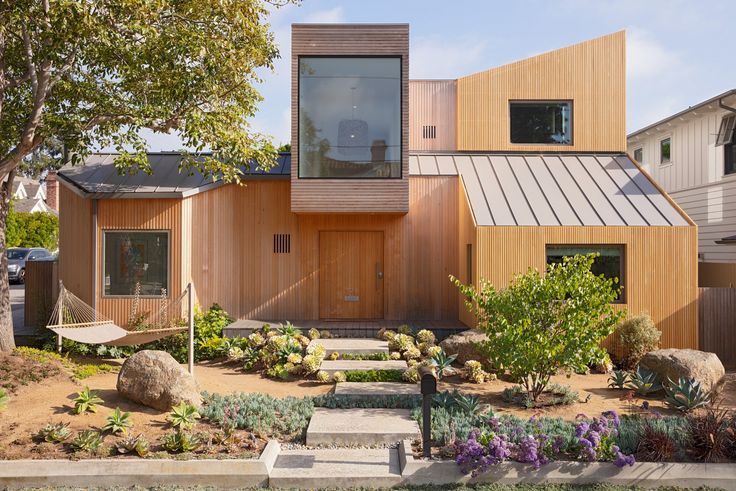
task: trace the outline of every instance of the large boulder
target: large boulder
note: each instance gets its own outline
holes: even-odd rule
[[[688,379],[692,378],[699,382],[706,390],[717,390],[725,375],[725,368],[715,353],[706,352],[689,349],[671,349],[656,350],[648,353],[640,360],[640,366],[657,373],[661,381],[665,382],[668,378],[675,383],[681,377]]]
[[[441,348],[449,355],[457,354],[456,362],[463,364],[467,361],[472,360],[476,360],[486,365],[486,357],[477,345],[488,340],[487,336],[483,332],[473,329],[448,337],[440,343]]]
[[[120,394],[133,401],[160,410],[169,410],[174,406],[182,402],[200,406],[202,401],[195,379],[166,351],[144,350],[134,354],[125,361],[119,373],[117,383],[117,389]]]

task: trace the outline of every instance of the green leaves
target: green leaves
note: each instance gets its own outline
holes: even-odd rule
[[[196,407],[185,402],[182,402],[178,405],[173,407],[169,415],[168,419],[172,427],[182,429],[190,429],[196,424],[196,420],[202,418]]]
[[[94,413],[97,412],[97,406],[105,402],[87,387],[85,387],[82,391],[78,392],[77,397],[73,400],[75,404],[75,411],[78,415],[86,412],[90,412]]]
[[[113,434],[126,434],[128,430],[132,425],[130,413],[128,412],[122,412],[119,407],[116,407],[112,414],[106,418],[107,423],[102,427],[103,431],[108,431]]]
[[[544,275],[533,269],[514,277],[506,289],[498,289],[484,281],[479,292],[471,285],[464,285],[456,279],[452,279],[467,300],[466,304],[471,312],[477,316],[479,328],[485,332],[490,340],[482,345],[491,365],[507,370],[513,379],[520,381],[533,401],[537,400],[553,375],[561,371],[585,371],[589,365],[601,359],[605,353],[599,344],[611,333],[625,312],[614,310],[611,304],[618,296],[618,288],[614,281],[592,274],[590,269],[596,254],[564,258],[562,263],[549,265]]]

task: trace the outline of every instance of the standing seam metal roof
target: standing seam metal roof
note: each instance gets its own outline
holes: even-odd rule
[[[410,156],[410,174],[424,176],[457,175],[462,178],[470,208],[478,226],[690,226],[684,217],[625,154],[594,155],[588,154],[533,155],[511,154],[419,154]]]

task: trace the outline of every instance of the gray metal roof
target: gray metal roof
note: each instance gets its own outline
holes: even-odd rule
[[[410,174],[423,176],[458,175],[462,178],[468,201],[477,225],[482,226],[603,226],[689,226],[689,222],[667,198],[625,154],[598,155],[584,154],[558,154],[552,155],[526,154],[422,154],[409,156]]]
[[[148,156],[153,174],[149,175],[143,172],[119,175],[114,165],[117,154],[111,153],[97,153],[89,156],[83,165],[66,167],[59,171],[58,176],[88,197],[99,198],[126,197],[140,197],[173,198],[189,196],[224,184],[221,180],[206,177],[198,171],[178,171],[183,156],[178,153],[150,153]],[[245,173],[248,178],[288,178],[290,173],[291,159],[289,154],[280,154],[276,166],[266,172],[256,167]]]

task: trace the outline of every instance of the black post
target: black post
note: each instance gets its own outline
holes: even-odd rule
[[[423,456],[426,458],[431,458],[431,415],[432,397],[437,391],[436,387],[437,381],[433,369],[429,367],[424,366],[419,369],[420,377],[420,384],[423,401],[422,402],[423,424],[422,430]]]

